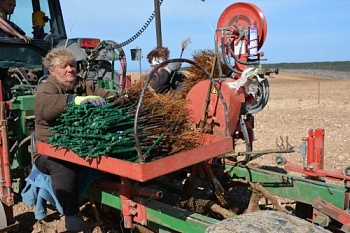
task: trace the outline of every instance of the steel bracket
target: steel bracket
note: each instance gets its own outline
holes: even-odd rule
[[[345,211],[340,209],[333,205],[319,198],[316,198],[312,206],[313,206],[314,210],[313,217],[313,222],[323,224],[327,224],[323,226],[328,226],[329,221],[330,219],[329,218],[333,219],[343,224],[343,228],[350,229],[350,214]]]
[[[122,207],[122,212],[124,219],[124,227],[127,228],[132,228],[134,222],[140,223],[142,225],[147,225],[146,207],[141,203],[143,203],[142,199],[140,199],[136,198],[132,199],[133,189],[131,181],[129,179],[122,177],[121,182],[119,187],[119,191],[121,199]]]

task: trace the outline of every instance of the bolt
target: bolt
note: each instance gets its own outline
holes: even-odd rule
[[[146,221],[144,220],[142,220],[141,223],[141,225],[146,225]]]
[[[134,210],[132,210],[131,213],[131,215],[136,215],[137,212]]]
[[[135,207],[136,205],[136,203],[135,202],[131,202],[130,205],[131,207]]]
[[[310,170],[313,170],[314,168],[313,164],[312,166],[311,164],[309,167]]]

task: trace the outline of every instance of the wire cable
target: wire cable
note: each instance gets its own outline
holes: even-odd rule
[[[81,0],[79,0],[77,8],[74,16],[73,19],[70,29],[68,36],[67,34],[66,44],[65,42],[65,47],[69,46],[68,45],[68,39],[72,31],[76,18],[79,8],[80,8]]]
[[[201,13],[202,15],[209,27],[213,34],[214,32],[215,34],[215,30],[213,28],[210,24],[207,18],[204,13],[202,8],[197,4],[196,0],[193,0],[195,3],[197,7]]]

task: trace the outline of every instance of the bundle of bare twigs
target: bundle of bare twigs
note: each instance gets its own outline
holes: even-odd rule
[[[182,96],[180,92],[170,92],[163,94],[156,94],[149,85],[144,94],[143,101],[140,107],[138,122],[138,125],[144,129],[142,133],[147,135],[147,139],[142,142],[150,146],[143,153],[147,157],[149,153],[155,156],[161,156],[165,154],[172,154],[180,151],[194,148],[201,144],[200,135],[191,129],[188,121],[189,115],[189,111],[186,107],[186,101]],[[145,81],[145,77],[139,80],[119,98],[113,102],[118,106],[123,106],[127,103],[133,106],[135,112]],[[154,148],[150,148],[154,145]]]
[[[223,74],[227,74],[229,72],[229,68],[223,63],[221,61],[221,57],[216,54],[213,50],[199,50],[194,53],[193,57],[193,61],[194,61],[205,68],[212,76],[215,79],[220,77],[219,74],[216,59],[218,59]],[[192,65],[187,69],[185,74],[186,78],[182,86],[182,96],[186,96],[189,91],[191,90],[194,85],[201,81],[209,78],[202,70],[194,65]]]

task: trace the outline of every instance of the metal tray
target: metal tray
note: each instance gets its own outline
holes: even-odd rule
[[[39,153],[45,155],[95,169],[105,172],[117,175],[141,182],[144,182],[160,176],[165,175],[189,166],[233,151],[233,139],[230,137],[225,137],[209,135],[203,135],[204,143],[202,146],[189,150],[181,152],[141,164],[139,163],[131,162],[108,156],[101,156],[92,159],[88,157],[80,157],[71,151],[53,146],[49,144],[41,142],[37,142],[37,148]]]

